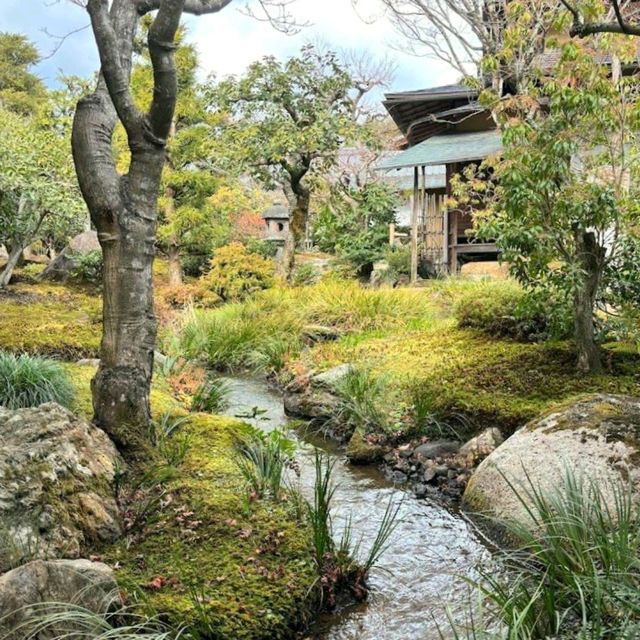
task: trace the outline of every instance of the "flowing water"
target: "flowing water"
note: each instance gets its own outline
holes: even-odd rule
[[[478,566],[490,561],[490,554],[472,525],[460,515],[432,502],[416,499],[409,491],[390,483],[377,468],[350,466],[338,448],[329,442],[292,433],[299,446],[300,482],[303,493],[312,490],[315,475],[313,446],[319,446],[337,459],[334,469],[334,480],[337,485],[333,511],[335,527],[339,535],[346,516],[351,516],[353,532],[356,538],[362,537],[364,550],[375,536],[390,499],[401,502],[399,525],[393,535],[390,545],[370,577],[371,595],[366,603],[348,606],[321,618],[308,637],[318,640],[440,640],[439,628],[448,636],[447,608],[465,610],[470,601],[469,589],[461,576],[476,577]],[[228,379],[231,389],[229,415],[240,416],[266,431],[279,427],[286,427],[287,420],[280,395],[258,379]],[[248,419],[255,410],[257,417]]]

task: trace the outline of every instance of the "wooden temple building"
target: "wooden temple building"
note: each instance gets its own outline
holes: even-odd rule
[[[489,112],[478,104],[476,91],[461,85],[448,85],[416,91],[386,94],[384,105],[409,144],[407,148],[385,159],[378,167],[392,180],[394,173],[405,174],[411,171],[413,186],[411,214],[412,281],[416,281],[419,261],[423,260],[430,263],[431,269],[438,273],[456,273],[464,262],[497,259],[498,253],[495,244],[476,242],[471,231],[473,221],[468,213],[445,206],[446,196],[450,194],[451,178],[471,163],[477,163],[490,155],[501,152],[501,137]],[[434,181],[433,176],[441,173],[443,181]]]

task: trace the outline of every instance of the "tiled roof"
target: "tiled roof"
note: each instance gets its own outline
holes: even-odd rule
[[[437,100],[445,98],[460,97],[473,97],[477,96],[477,91],[461,84],[446,85],[418,90],[385,94],[385,102],[393,102],[423,100]]]
[[[488,156],[501,151],[502,147],[500,131],[495,130],[478,132],[449,134],[434,136],[402,152],[378,166],[378,170],[387,170],[408,167],[435,165],[443,165],[456,162],[463,162],[483,159]]]
[[[414,171],[413,167],[405,167],[396,170],[392,169],[385,172],[382,178],[385,182],[401,190],[408,189],[412,189],[414,185]],[[433,165],[431,166],[426,166],[425,177],[425,185],[427,189],[444,189],[446,186],[446,169],[444,165]],[[390,161],[399,154],[394,154],[394,156],[389,157],[384,161],[385,163]]]

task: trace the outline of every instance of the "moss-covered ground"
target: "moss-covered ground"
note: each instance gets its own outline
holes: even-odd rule
[[[584,394],[599,392],[637,394],[640,383],[640,360],[636,354],[618,351],[606,354],[607,367],[601,375],[586,376],[575,370],[575,357],[570,344],[533,344],[491,338],[480,332],[456,328],[454,320],[437,321],[429,328],[384,335],[358,335],[317,346],[304,354],[302,360],[306,369],[323,370],[345,361],[368,369],[375,375],[385,376],[398,399],[421,397],[437,416],[445,420],[455,418],[468,423],[472,430],[495,426],[509,432],[557,404]]]
[[[312,593],[316,575],[310,554],[308,529],[297,518],[292,504],[267,500],[250,501],[234,459],[233,434],[241,424],[238,420],[204,414],[190,414],[179,435],[187,441],[187,453],[169,479],[134,497],[140,503],[153,498],[153,512],[123,540],[99,552],[109,565],[118,567],[116,575],[124,591],[139,604],[139,610],[152,615],[159,614],[173,626],[188,625],[193,635],[211,640],[269,640],[289,637],[307,622],[312,611]],[[92,366],[65,364],[77,392],[74,410],[87,417],[91,415],[90,380],[94,373]],[[174,399],[165,380],[158,375],[152,391],[152,412],[157,420],[165,413],[187,416],[184,406]]]
[[[132,509],[144,509],[144,500],[153,499],[153,509],[121,542],[94,552],[117,569],[116,574],[122,588],[144,613],[158,614],[175,626],[188,625],[194,635],[217,640],[269,640],[289,637],[306,623],[311,613],[315,571],[311,560],[309,532],[288,503],[265,500],[248,501],[245,484],[234,462],[233,434],[240,424],[237,420],[204,414],[188,414],[188,405],[175,398],[170,383],[160,375],[155,376],[151,396],[152,414],[157,421],[165,414],[190,417],[179,434],[188,444],[185,456],[172,472],[130,496]],[[76,364],[75,359],[97,357],[101,330],[99,292],[72,284],[18,283],[0,295],[0,349],[51,356],[62,360],[76,391],[73,411],[90,419],[92,412],[90,382],[95,372],[94,366]],[[133,492],[145,469],[131,470],[130,486],[123,484],[122,493]]]
[[[21,283],[12,286],[0,293],[0,348],[10,351],[52,356],[65,360],[97,357],[101,332],[101,299],[95,292],[87,288],[44,283],[34,284]]]
[[[442,421],[465,425],[471,431],[497,425],[507,434],[536,415],[581,394],[594,392],[637,393],[640,376],[640,359],[637,353],[618,344],[604,350],[605,369],[601,375],[587,376],[577,373],[572,345],[568,342],[530,343],[489,335],[481,330],[459,328],[454,315],[455,306],[462,298],[490,299],[517,286],[507,282],[478,282],[453,279],[427,282],[423,289],[367,289],[350,282],[324,282],[312,287],[267,291],[246,302],[189,316],[181,334],[184,352],[208,360],[212,367],[262,369],[268,373],[276,373],[283,382],[348,362],[387,380],[392,403],[406,411],[417,398],[422,408]],[[305,338],[308,325],[322,325],[329,336],[334,329],[339,339],[312,342]]]

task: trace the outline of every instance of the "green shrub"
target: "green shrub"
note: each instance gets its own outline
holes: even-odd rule
[[[95,284],[101,283],[103,271],[103,255],[101,250],[95,250],[87,253],[79,254],[74,254],[73,257],[75,263],[71,271],[71,277],[75,280]]]
[[[259,255],[249,252],[243,244],[233,243],[217,250],[210,264],[210,272],[203,278],[206,285],[224,301],[236,301],[244,299],[258,291],[272,287],[275,283],[274,274],[274,265],[272,261]]]
[[[10,353],[0,351],[0,405],[10,409],[33,407],[48,402],[55,402],[66,407],[70,407],[74,398],[74,390],[63,367],[55,361],[25,354],[17,356]]]
[[[209,260],[209,258],[206,254],[192,253],[186,252],[181,258],[182,269],[185,275],[192,277],[200,277],[206,273]]]
[[[266,258],[273,258],[276,256],[278,247],[274,242],[272,242],[258,238],[252,237],[248,237],[244,244],[249,252]]]
[[[320,279],[320,273],[314,265],[310,263],[302,263],[296,267],[293,274],[292,283],[293,286],[301,286],[314,284]]]
[[[402,276],[409,276],[411,272],[411,252],[410,247],[390,247],[385,254],[385,260],[388,266],[388,275],[396,279]]]
[[[549,299],[541,300],[525,292],[517,285],[507,282],[479,283],[477,287],[471,288],[458,299],[454,312],[459,327],[476,329],[494,337],[509,338],[526,342],[542,341],[552,337],[565,338],[569,330],[567,323],[569,313],[566,306]]]

